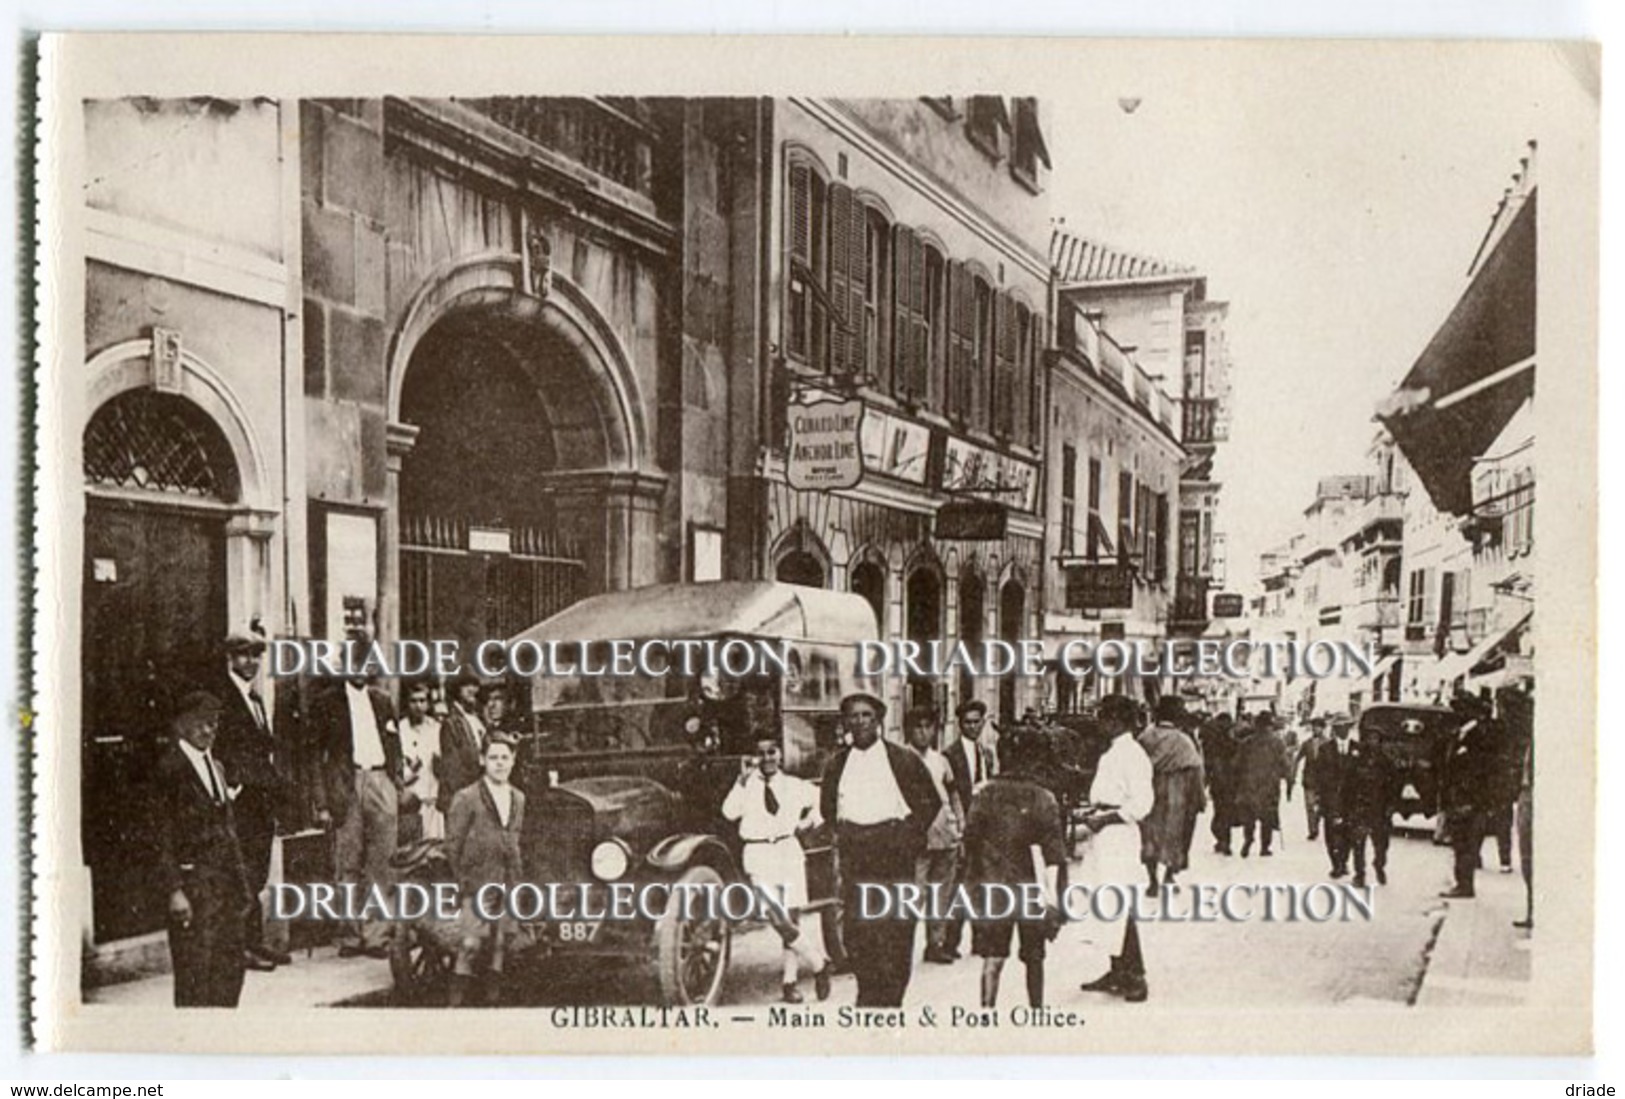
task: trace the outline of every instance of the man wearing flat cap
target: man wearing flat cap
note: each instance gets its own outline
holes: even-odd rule
[[[244,931],[245,963],[250,969],[269,970],[292,961],[290,955],[265,942],[263,910],[257,899],[267,884],[279,811],[288,802],[291,786],[287,770],[290,761],[274,730],[272,716],[256,685],[266,642],[258,635],[234,634],[225,640],[226,673],[219,690],[222,706],[216,752],[226,774],[249,887],[256,901],[248,916]]]
[[[852,743],[834,755],[825,769],[820,794],[822,816],[834,825],[842,888],[844,941],[858,986],[857,1006],[899,1007],[910,980],[915,920],[890,914],[880,919],[862,919],[859,907],[860,886],[865,883],[883,884],[889,894],[898,883],[913,883],[916,861],[926,850],[928,831],[942,803],[928,770],[916,753],[881,738],[886,705],[876,696],[861,691],[842,698],[840,713]]]
[[[170,725],[174,739],[164,747],[154,770],[146,804],[147,834],[155,849],[154,865],[166,906],[174,982],[174,1002],[177,1007],[237,1007],[244,979],[244,916],[254,901],[249,891],[224,769],[213,753],[221,712],[220,700],[205,691],[193,691],[182,698]]]

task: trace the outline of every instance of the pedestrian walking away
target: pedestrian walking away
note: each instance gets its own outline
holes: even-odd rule
[[[1046,896],[1046,913],[1043,919],[981,919],[972,926],[972,951],[983,960],[980,991],[982,1007],[996,1007],[1002,972],[1014,937],[1024,966],[1028,1006],[1037,1007],[1044,1003],[1046,945],[1060,929],[1058,899],[1062,892],[1066,853],[1060,803],[1040,781],[1049,766],[1045,734],[1027,725],[1011,731],[1005,742],[1005,771],[982,785],[973,798],[966,825],[964,880],[974,895],[982,884],[998,884],[1014,889],[1038,881]]]

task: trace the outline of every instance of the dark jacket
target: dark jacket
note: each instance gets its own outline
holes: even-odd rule
[[[920,757],[913,750],[882,740],[882,744],[903,798],[909,809],[908,824],[917,832],[919,849],[925,849],[928,830],[942,804],[929,772]],[[837,824],[838,791],[841,777],[852,748],[844,748],[831,759],[824,772],[820,792],[820,809],[825,821],[833,825]]]
[[[437,763],[439,783],[437,803],[443,813],[449,813],[453,797],[462,789],[481,777],[483,773],[480,747],[476,745],[470,731],[471,727],[463,713],[453,704],[441,725],[441,748]]]
[[[1279,804],[1281,783],[1288,778],[1290,771],[1290,756],[1282,740],[1272,732],[1254,731],[1237,743],[1233,757],[1234,779],[1232,794],[1236,806],[1244,811],[1266,812],[1275,810]]]
[[[517,786],[512,786],[513,802],[507,826],[502,824],[492,795],[485,781],[478,781],[459,790],[452,800],[445,831],[445,852],[465,899],[475,899],[479,889],[489,883],[516,884],[523,878],[520,840],[524,827],[525,795]]]
[[[1353,740],[1343,742],[1344,751],[1340,752],[1335,736],[1321,743],[1307,765],[1305,775],[1305,787],[1314,789],[1319,799],[1322,813],[1328,818],[1341,819],[1347,815],[1348,805],[1347,789],[1355,748]]]
[[[354,776],[353,739],[344,681],[334,681],[321,687],[312,703],[309,725],[317,776],[314,793],[316,807],[329,813],[335,826],[346,820],[354,799]],[[398,787],[402,778],[402,758],[398,734],[395,730],[393,706],[387,694],[369,685],[367,690],[385,754],[387,773]]]
[[[229,796],[217,803],[197,772],[176,742],[166,743],[154,768],[146,800],[146,833],[154,850],[153,867],[164,898],[178,889],[189,892],[198,889],[212,889],[226,895],[240,894],[244,907],[249,903],[248,885]]]
[[[960,799],[961,806],[967,810],[974,793],[974,776],[966,759],[961,741],[957,740],[942,751],[949,764],[954,791]],[[996,754],[990,745],[979,739],[977,748],[982,753],[984,782],[999,773],[999,766]]]
[[[1370,827],[1381,825],[1389,819],[1398,800],[1397,773],[1387,753],[1379,745],[1369,742],[1357,742],[1346,769],[1343,791],[1344,804],[1342,815],[1353,823]]]
[[[1494,741],[1494,732],[1483,719],[1464,726],[1455,739],[1445,746],[1441,782],[1441,809],[1453,813],[1483,812],[1495,807],[1494,803],[1497,796],[1495,768],[1497,763]]]
[[[225,769],[230,785],[241,788],[234,806],[238,827],[244,835],[253,832],[274,832],[277,818],[291,819],[291,756],[275,728],[262,728],[229,673],[214,689],[223,704],[214,752]],[[268,722],[272,720],[269,706],[262,701]]]

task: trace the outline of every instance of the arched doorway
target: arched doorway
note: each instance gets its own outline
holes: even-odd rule
[[[970,564],[961,573],[958,589],[959,637],[973,657],[979,659],[981,646],[985,638],[986,606],[986,587],[982,574],[975,564]],[[963,665],[958,672],[958,699],[962,703],[975,697],[975,678]]]
[[[886,575],[884,565],[873,559],[862,559],[852,566],[850,573],[850,589],[865,599],[874,611],[878,628],[883,633],[886,627],[885,602]]]
[[[458,640],[468,653],[484,639],[511,637],[589,593],[581,547],[563,530],[547,478],[562,466],[556,414],[500,326],[481,310],[453,313],[429,330],[416,346],[400,393],[400,419],[417,430],[411,449],[401,458],[398,486],[400,545],[400,631],[405,638]],[[554,386],[569,386],[571,379],[562,362],[552,370]]]
[[[775,579],[781,582],[820,588],[826,587],[826,578],[823,564],[817,556],[805,550],[792,550],[780,558],[775,569]]]
[[[911,569],[905,582],[905,632],[907,639],[917,642],[924,648],[929,642],[942,638],[943,608],[941,575],[932,564],[922,563]],[[910,674],[906,688],[906,705],[908,709],[924,708],[941,709],[942,700],[938,682],[934,679]]]
[[[1001,586],[999,612],[999,639],[1017,647],[1022,638],[1025,609],[1025,588],[1018,580],[1010,579]],[[1017,718],[1019,677],[1012,673],[1001,678],[999,692],[999,717],[1005,727],[1009,727]]]
[[[179,696],[190,690],[213,685],[224,669],[220,646],[228,632],[227,524],[242,496],[239,469],[226,436],[208,414],[184,396],[140,387],[113,396],[94,413],[83,435],[83,470],[86,488],[82,641],[82,844],[92,880],[93,936],[100,943],[162,928],[163,899],[155,895],[144,845],[140,799]]]

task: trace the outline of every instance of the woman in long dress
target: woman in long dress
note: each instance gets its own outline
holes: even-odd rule
[[[1191,737],[1177,725],[1184,717],[1178,698],[1167,697],[1158,704],[1157,722],[1135,738],[1153,763],[1154,810],[1140,823],[1142,843],[1141,857],[1152,891],[1159,889],[1159,865],[1163,871],[1162,882],[1173,885],[1177,874],[1187,869],[1196,820],[1205,805],[1202,755]]]

